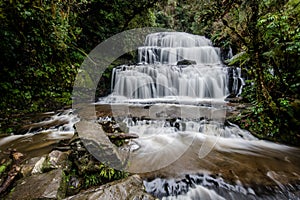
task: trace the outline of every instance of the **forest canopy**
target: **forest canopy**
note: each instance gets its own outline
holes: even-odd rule
[[[299,24],[300,2],[296,0],[251,0],[247,1],[237,0],[192,0],[188,1],[178,0],[155,0],[145,1],[117,0],[113,1],[95,0],[90,1],[82,0],[44,0],[36,1],[6,0],[0,2],[0,57],[0,66],[1,116],[5,119],[9,119],[13,114],[37,112],[55,109],[71,104],[71,96],[72,88],[77,71],[86,55],[98,44],[113,35],[129,29],[141,27],[162,27],[206,36],[212,40],[215,46],[219,46],[223,49],[232,49],[237,56],[225,61],[229,66],[240,67],[248,81],[242,95],[243,101],[251,103],[252,108],[239,117],[240,125],[263,137],[274,138],[289,142],[294,141],[299,141],[300,85],[300,70],[299,66],[300,52],[300,31]]]

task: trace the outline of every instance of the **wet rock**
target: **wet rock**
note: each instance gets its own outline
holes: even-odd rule
[[[119,128],[120,130],[118,131],[121,131],[125,133],[129,133],[129,128],[128,128],[126,123],[122,122],[118,122]]]
[[[128,178],[117,181],[112,182],[101,186],[95,189],[90,189],[77,195],[66,198],[65,200],[73,200],[92,199],[96,199],[123,200],[154,200],[155,198],[145,192],[142,179],[137,175],[135,175],[128,177]]]
[[[48,171],[54,169],[59,169],[57,168],[66,169],[68,166],[68,160],[67,162],[68,157],[68,153],[67,152],[63,152],[56,150],[52,150],[54,151],[50,152],[46,159],[46,162],[44,164],[44,169],[42,170]]]
[[[34,175],[18,180],[15,188],[13,188],[9,195],[5,198],[11,200],[21,200],[44,199],[60,199],[64,198],[65,192],[65,185],[64,174],[62,170],[61,169],[57,169],[46,173]]]
[[[76,128],[78,132],[82,142],[84,143],[84,145],[92,154],[97,160],[105,161],[109,162],[110,166],[121,169],[126,163],[126,158],[118,152],[116,146],[112,144],[108,137],[105,133],[100,125],[92,122],[82,120],[76,124]]]
[[[54,150],[51,152],[46,156],[32,158],[25,162],[22,167],[21,172],[22,176],[24,177],[28,176],[32,174],[40,174],[51,170],[60,168],[63,169],[67,169],[68,167],[68,154],[67,152],[63,152],[56,150]]]
[[[227,101],[231,103],[237,103],[242,102],[243,98],[242,97],[230,96],[232,95],[229,96],[224,100]]]
[[[66,196],[72,196],[78,194],[79,192],[82,188],[83,182],[83,178],[78,177],[80,176],[73,175],[69,177],[69,182],[68,180],[67,187]]]
[[[24,162],[21,168],[20,174],[21,172],[22,177],[26,177],[31,175],[32,171],[34,168],[36,164],[36,162],[37,164],[40,159],[41,161],[41,157],[36,157],[32,158]]]
[[[104,132],[109,133],[118,133],[122,132],[123,133],[127,133],[129,132],[129,128],[127,127],[126,123],[120,122],[117,123],[116,121],[112,120],[110,121],[100,121],[99,124],[103,126],[102,127],[104,131]]]
[[[123,177],[128,177],[126,172],[116,170],[103,163],[95,158],[85,147],[86,145],[90,149],[95,148],[92,152],[99,151],[97,149],[97,144],[92,144],[95,142],[93,141],[86,140],[75,137],[70,144],[71,150],[68,158],[70,165],[66,173],[68,177],[67,194],[69,196],[77,194],[80,190],[101,185],[114,180],[120,179]]]
[[[178,60],[177,65],[195,65],[196,63],[196,61],[192,60],[191,60],[184,59],[179,61]]]
[[[102,163],[98,160],[84,148],[84,144],[80,141],[76,141],[75,144],[77,145],[73,145],[73,149],[69,157],[69,159],[72,163],[74,169],[75,168],[76,169],[80,176],[82,176],[86,174],[90,174],[98,171],[101,164]],[[85,141],[86,145],[91,145],[93,144],[88,144],[88,141]],[[77,146],[82,145],[79,147]]]
[[[106,134],[109,138],[111,140],[119,140],[130,139],[134,139],[140,137],[137,134],[133,133],[127,133],[129,134],[123,133],[106,133]]]
[[[34,174],[39,174],[43,172],[43,168],[45,160],[46,160],[46,156],[44,156],[40,158],[35,164],[33,168],[31,173]]]

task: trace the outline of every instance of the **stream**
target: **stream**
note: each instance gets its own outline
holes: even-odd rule
[[[138,174],[142,177],[147,192],[160,199],[185,199],[189,200],[210,199],[300,199],[300,148],[275,143],[258,139],[249,132],[225,120],[231,108],[225,100],[229,94],[240,95],[244,82],[239,69],[233,69],[222,64],[219,48],[213,47],[211,41],[204,37],[178,32],[162,32],[148,35],[143,46],[138,49],[138,65],[123,65],[113,69],[112,80],[112,92],[109,96],[100,98],[98,102],[88,105],[83,111],[67,110],[56,113],[45,113],[39,116],[40,121],[24,127],[25,134],[5,136],[0,137],[0,159],[6,156],[5,149],[14,148],[23,153],[29,158],[45,154],[55,147],[59,141],[72,138],[74,131],[74,125],[80,121],[80,116],[87,115],[95,109],[97,118],[96,123],[113,122],[125,132],[137,134],[138,138],[129,140],[122,146],[115,149],[121,154],[128,155],[126,162],[125,171]],[[190,60],[194,64],[184,65],[177,64],[183,60]]]

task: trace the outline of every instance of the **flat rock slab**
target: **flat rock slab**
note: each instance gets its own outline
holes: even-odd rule
[[[64,184],[65,182],[63,177],[63,172],[61,169],[57,169],[46,173],[35,175],[30,176],[19,180],[17,183],[16,187],[10,193],[7,197],[6,199],[11,200],[23,200],[46,199],[60,199],[64,198],[65,190]]]
[[[98,160],[116,169],[122,169],[127,166],[126,165],[126,159],[122,157],[123,155],[118,153],[120,152],[110,140],[103,130],[101,125],[91,121],[82,120],[76,124],[76,129],[78,132],[80,138],[83,142],[87,150]]]
[[[125,179],[120,180],[109,183],[101,186],[97,188],[87,190],[74,196],[69,197],[63,200],[119,200],[154,200],[155,198],[149,194],[145,192],[142,179],[137,175],[133,175]]]

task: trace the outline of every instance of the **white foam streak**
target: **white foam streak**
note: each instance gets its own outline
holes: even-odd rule
[[[169,96],[183,96],[197,98],[222,98],[228,94],[227,84],[228,78],[226,68],[222,67],[215,67],[199,65],[193,66],[189,66],[182,68],[178,66],[152,65],[138,65],[136,66],[122,66],[114,70],[113,73],[114,80],[113,95],[120,96],[124,96],[130,99],[142,99],[157,98]]]
[[[226,199],[219,195],[213,190],[208,189],[200,185],[197,185],[196,187],[189,190],[186,194],[175,196],[163,197],[162,200],[198,200],[202,199],[209,200],[224,200]]]
[[[48,139],[53,139],[57,140],[67,138],[65,137],[70,137],[74,134],[74,130],[73,125],[79,121],[80,120],[77,115],[72,112],[74,111],[70,109],[53,115],[48,119],[46,119],[43,121],[32,124],[32,126],[36,128],[41,127],[37,130],[29,130],[26,134],[22,135],[13,135],[5,137],[0,139],[0,146],[5,145],[3,144],[11,143],[21,138],[27,139],[26,138],[30,139],[33,135],[38,134],[46,133],[47,140]],[[53,123],[53,127],[45,128],[42,127],[44,126],[48,126]],[[59,125],[55,125],[54,121],[55,122],[58,122]],[[61,121],[64,124],[60,124]]]

